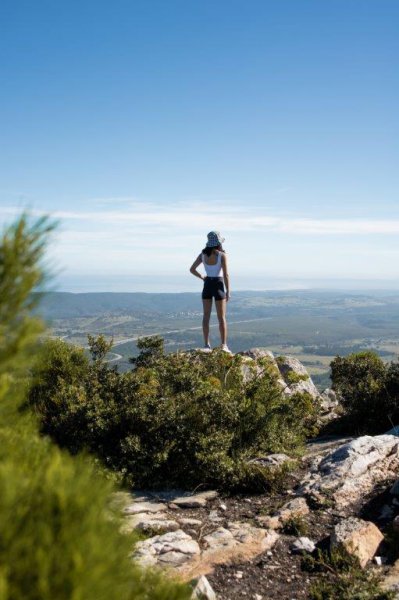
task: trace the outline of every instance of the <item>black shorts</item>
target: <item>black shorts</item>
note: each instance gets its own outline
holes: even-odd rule
[[[206,277],[204,283],[202,294],[202,299],[210,299],[214,298],[216,302],[217,301],[222,300],[226,298],[226,294],[225,292],[223,278],[221,277]]]

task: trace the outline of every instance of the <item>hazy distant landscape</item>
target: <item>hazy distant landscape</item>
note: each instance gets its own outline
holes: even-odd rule
[[[235,293],[228,305],[229,345],[234,352],[256,346],[268,347],[276,354],[291,354],[296,356],[307,366],[315,381],[322,388],[329,384],[329,364],[334,356],[364,349],[373,349],[387,361],[394,360],[399,353],[399,293],[390,291],[349,292],[345,291],[314,291],[240,291]],[[87,334],[101,334],[114,339],[114,353],[109,358],[123,370],[129,368],[128,358],[137,354],[136,340],[139,336],[158,334],[164,337],[167,350],[172,351],[202,346],[202,332],[201,328],[202,304],[198,293],[84,293],[78,294],[55,292],[44,296],[40,312],[50,325],[51,335],[82,346],[87,345]],[[213,346],[219,343],[217,321],[213,314],[211,335]]]

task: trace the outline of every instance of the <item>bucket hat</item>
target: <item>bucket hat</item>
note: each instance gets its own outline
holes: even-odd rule
[[[206,247],[215,247],[222,244],[225,240],[218,231],[212,231],[207,234],[207,236],[208,240],[206,244]]]

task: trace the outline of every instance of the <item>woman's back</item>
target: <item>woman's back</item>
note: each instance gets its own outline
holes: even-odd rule
[[[209,256],[202,252],[202,260],[206,273],[208,277],[220,277],[222,272],[222,252],[218,251],[215,251]]]

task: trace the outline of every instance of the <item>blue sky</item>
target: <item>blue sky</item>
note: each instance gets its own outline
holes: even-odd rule
[[[2,1],[0,7],[0,122],[0,223],[9,222],[22,208],[29,207],[34,214],[48,212],[61,220],[49,257],[60,271],[58,289],[182,291],[197,289],[199,282],[186,273],[212,228],[223,231],[229,256],[233,289],[274,287],[343,280],[354,287],[374,280],[376,285],[399,286],[399,118],[399,3],[395,0],[121,1]]]

